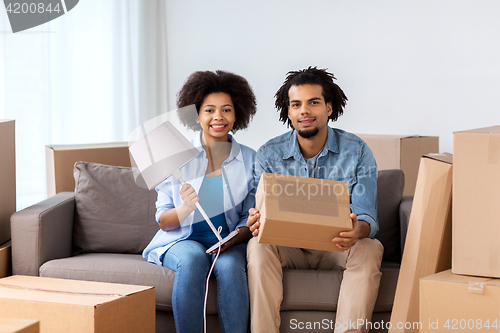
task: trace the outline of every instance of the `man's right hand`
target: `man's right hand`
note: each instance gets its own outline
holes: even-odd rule
[[[260,214],[258,210],[254,208],[250,208],[249,211],[249,215],[247,221],[247,225],[252,233],[252,234],[255,238],[259,234],[260,222],[258,221],[260,217]]]

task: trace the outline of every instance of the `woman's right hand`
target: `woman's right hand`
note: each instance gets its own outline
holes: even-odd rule
[[[193,187],[186,183],[184,184],[183,184],[179,193],[180,193],[181,198],[187,206],[193,210],[197,208],[196,207],[195,203],[199,201],[199,199]]]
[[[247,225],[255,238],[259,233],[260,222],[258,221],[260,217],[260,214],[258,210],[254,208],[250,208],[249,211],[249,215],[247,221]]]

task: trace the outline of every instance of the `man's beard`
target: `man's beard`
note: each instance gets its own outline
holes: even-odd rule
[[[311,129],[305,130],[299,130],[298,133],[300,136],[306,139],[312,138],[313,137],[319,133],[319,128],[316,127]]]

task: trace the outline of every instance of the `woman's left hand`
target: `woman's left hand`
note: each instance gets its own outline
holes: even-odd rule
[[[252,235],[248,227],[241,227],[237,229],[239,233],[230,240],[221,246],[221,248],[220,252],[224,251],[233,245],[235,245],[240,243],[247,242],[252,236]],[[217,249],[209,253],[209,255],[211,255],[215,253],[217,253],[218,249],[217,247]]]

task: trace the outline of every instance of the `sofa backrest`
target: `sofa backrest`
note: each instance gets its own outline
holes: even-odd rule
[[[135,181],[132,169],[128,167],[111,166],[87,162],[77,162],[74,169],[75,183],[75,222],[73,234],[73,242],[74,250],[79,253],[97,252],[118,253],[141,253],[159,229],[155,217],[155,210],[156,192],[139,187]],[[403,193],[404,185],[404,173],[400,170],[385,170],[378,173],[378,207],[379,231],[376,237],[384,246],[384,260],[400,262],[400,239],[399,208]]]
[[[384,251],[383,260],[388,261],[401,262],[401,237],[399,211],[399,207],[402,200],[404,187],[405,184],[403,171],[398,169],[393,170],[383,170],[378,172],[377,187],[378,215],[379,225],[379,231],[375,237],[380,240],[384,247]]]

